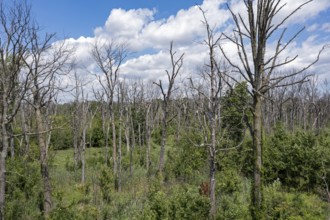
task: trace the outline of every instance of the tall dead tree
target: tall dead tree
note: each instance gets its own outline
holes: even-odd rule
[[[85,158],[86,140],[86,136],[87,130],[90,125],[90,123],[94,117],[96,113],[91,111],[90,105],[84,92],[84,86],[82,80],[81,81],[75,71],[74,77],[76,82],[75,88],[75,92],[74,97],[75,97],[73,113],[72,119],[73,141],[74,147],[74,151],[75,169],[78,168],[78,163],[81,163],[81,183],[84,184],[85,182],[85,173],[86,167]]]
[[[162,135],[160,152],[160,156],[158,170],[160,174],[162,174],[165,162],[165,148],[167,137],[167,130],[169,110],[169,104],[172,93],[175,88],[174,87],[175,80],[179,73],[182,67],[183,63],[183,58],[184,54],[181,54],[176,60],[175,56],[176,52],[174,51],[173,50],[173,41],[172,43],[171,41],[169,53],[170,51],[171,67],[172,67],[170,71],[166,69],[167,79],[167,85],[163,84],[161,80],[158,81],[160,82],[154,82],[154,84],[158,86],[161,92],[162,98],[162,108],[163,112],[162,123]],[[167,91],[165,87],[165,86],[167,86]]]
[[[156,94],[154,89],[150,84],[146,84],[146,96],[144,105],[145,111],[145,132],[146,152],[146,165],[147,175],[151,174],[150,173],[151,159],[151,136],[154,126],[153,127],[154,121],[154,119],[156,115],[157,110],[157,106],[154,100],[156,96]]]
[[[113,148],[112,152],[113,168],[114,175],[117,180],[117,150],[115,118],[114,101],[116,89],[118,82],[119,76],[119,72],[120,68],[128,53],[127,48],[125,44],[119,44],[112,41],[100,41],[96,41],[92,50],[92,56],[98,68],[101,72],[102,76],[98,75],[97,78],[105,94],[109,116],[108,114],[109,119],[110,117],[112,132],[112,142]]]
[[[7,7],[1,0],[0,5],[0,124],[1,128],[0,133],[0,219],[5,219],[6,179],[6,160],[9,148],[9,140],[12,134],[9,129],[12,127],[13,120],[17,113],[26,89],[26,75],[21,75],[24,63],[23,60],[26,58],[30,41],[28,34],[30,30],[30,8],[24,3],[17,1],[11,7]]]
[[[43,212],[46,217],[53,207],[52,198],[52,192],[48,164],[49,157],[48,153],[50,133],[52,128],[52,119],[51,117],[53,113],[51,109],[56,101],[55,99],[59,90],[58,84],[58,77],[63,74],[67,74],[70,69],[70,65],[68,65],[69,57],[72,52],[66,45],[65,41],[59,42],[61,43],[51,44],[56,34],[47,34],[43,37],[40,37],[40,33],[38,27],[36,27],[30,32],[31,40],[31,47],[29,51],[28,59],[25,60],[25,65],[29,73],[29,92],[26,101],[28,101],[34,111],[35,121],[35,132],[37,136],[37,142],[40,152],[40,169],[43,182]]]
[[[221,96],[223,88],[222,77],[222,72],[220,69],[218,58],[216,51],[217,47],[219,53],[219,46],[220,36],[216,37],[214,29],[209,24],[205,12],[201,7],[200,9],[203,16],[203,23],[206,29],[206,38],[203,43],[205,44],[208,50],[208,58],[201,75],[202,81],[202,85],[197,85],[190,78],[191,86],[206,103],[202,105],[201,112],[203,115],[201,120],[201,124],[204,129],[204,141],[203,145],[206,145],[208,150],[209,168],[209,194],[211,206],[210,209],[210,217],[211,219],[215,218],[216,210],[216,198],[215,193],[216,179],[215,177],[216,173],[217,153],[219,149],[219,138],[221,131],[220,118]]]
[[[254,219],[260,219],[264,218],[263,205],[262,180],[262,108],[264,96],[267,91],[274,88],[286,86],[297,83],[300,81],[304,81],[306,77],[288,84],[285,80],[301,73],[315,63],[319,58],[321,50],[313,62],[298,70],[290,73],[284,72],[279,74],[279,69],[297,59],[298,55],[281,59],[281,55],[304,29],[302,28],[292,35],[287,38],[287,28],[284,26],[285,22],[295,14],[304,6],[313,0],[304,1],[296,8],[281,18],[279,14],[287,5],[280,0],[244,0],[247,16],[246,21],[243,14],[233,12],[228,5],[230,11],[234,22],[235,28],[232,36],[226,35],[224,37],[237,47],[238,61],[231,58],[222,46],[221,49],[226,59],[242,78],[248,82],[251,89],[249,92],[253,100],[251,107],[253,119],[250,131],[253,140],[254,166],[252,189],[252,193],[251,214]],[[272,41],[272,37],[277,37],[274,53],[267,49],[268,43]],[[233,76],[232,80],[237,80]]]

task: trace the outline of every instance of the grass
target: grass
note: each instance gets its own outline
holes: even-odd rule
[[[68,149],[66,150],[60,150],[55,152],[51,161],[50,172],[54,189],[53,191],[57,193],[55,196],[61,197],[59,199],[62,203],[62,205],[67,206],[80,201],[84,199],[85,196],[83,191],[83,187],[80,183],[81,175],[81,169],[74,170],[74,161],[73,156],[74,154],[72,149]],[[90,163],[86,163],[86,184],[88,185],[92,184],[96,177],[97,171],[95,166],[90,166]],[[90,148],[86,150],[85,156],[87,161],[96,160],[103,152],[103,148]]]

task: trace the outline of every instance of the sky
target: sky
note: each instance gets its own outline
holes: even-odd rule
[[[79,67],[79,74],[87,80],[96,83],[95,75],[98,71],[90,55],[91,46],[98,38],[126,43],[131,54],[121,67],[121,74],[122,78],[142,79],[156,81],[166,78],[165,70],[170,68],[170,60],[168,51],[171,40],[174,44],[174,48],[178,54],[184,53],[184,65],[182,78],[195,76],[207,59],[207,48],[202,43],[206,36],[205,27],[202,22],[203,18],[201,13],[196,5],[201,6],[206,13],[209,24],[214,27],[216,36],[220,36],[221,32],[232,34],[233,26],[230,14],[226,6],[227,2],[235,13],[241,13],[244,18],[246,10],[242,0],[175,0],[123,0],[119,1],[111,0],[30,0],[34,17],[44,31],[51,33],[56,32],[58,41],[66,37],[69,44],[76,48],[75,56]],[[330,45],[330,0],[314,0],[300,10],[281,27],[288,29],[285,39],[289,39],[300,28],[305,27],[304,31],[281,56],[282,60],[298,55],[298,58],[286,68],[303,68],[316,58],[319,50],[325,45]],[[320,82],[327,78],[330,82],[330,46],[324,50],[318,63],[309,69],[309,73],[317,73]],[[304,1],[300,0],[281,0],[287,4],[274,22],[278,21]],[[224,47],[229,56],[235,59],[236,53],[235,47],[225,42]],[[267,53],[271,54],[275,48],[276,36],[267,44]],[[66,83],[70,83],[69,77]]]
[[[155,19],[165,18],[175,14],[182,9],[187,9],[192,6],[201,4],[203,0],[180,0],[176,1],[168,0],[120,0],[122,1],[114,0],[38,0],[31,0],[32,7],[34,15],[39,24],[50,32],[55,32],[61,35],[68,36],[75,38],[79,38],[80,36],[91,37],[93,36],[93,32],[96,27],[102,26],[109,16],[112,10],[118,8],[126,10],[142,8],[146,8],[158,11],[155,15]]]

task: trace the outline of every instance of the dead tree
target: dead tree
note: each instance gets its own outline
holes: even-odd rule
[[[206,15],[202,8],[200,8],[203,16],[203,24],[205,24],[207,36],[203,43],[205,44],[208,50],[208,60],[204,67],[201,75],[202,79],[202,85],[196,85],[190,77],[191,85],[201,99],[205,101],[205,105],[202,105],[201,111],[202,115],[200,121],[204,131],[204,143],[201,145],[206,145],[208,150],[209,168],[209,194],[211,206],[210,209],[210,218],[213,219],[216,213],[216,200],[215,193],[216,179],[215,177],[216,173],[217,153],[219,149],[219,138],[221,131],[220,118],[221,96],[223,88],[222,77],[222,73],[220,65],[218,64],[216,50],[219,44],[220,36],[216,37],[214,29],[209,24],[207,20]]]
[[[300,9],[313,0],[305,1],[292,11],[276,22],[279,12],[287,5],[280,0],[245,0],[244,2],[247,13],[247,20],[244,20],[244,16],[239,13],[235,14],[228,5],[230,11],[234,22],[235,28],[232,36],[224,35],[227,40],[235,45],[237,49],[238,58],[238,62],[230,57],[222,46],[221,49],[225,58],[244,80],[246,80],[251,88],[249,92],[253,100],[251,107],[253,119],[250,131],[253,140],[254,166],[252,189],[251,214],[254,219],[261,219],[263,215],[262,171],[262,108],[264,96],[267,91],[274,88],[286,86],[299,82],[286,83],[285,80],[301,73],[314,64],[319,58],[321,51],[318,54],[314,62],[298,70],[291,73],[279,73],[278,69],[297,59],[298,55],[281,60],[281,56],[288,47],[304,29],[303,27],[285,41],[287,29],[282,25]],[[275,50],[272,54],[266,50],[269,42],[274,35],[278,35],[276,43]],[[233,76],[232,80],[237,80]],[[298,81],[304,81],[304,78]]]
[[[75,92],[74,97],[75,97],[73,114],[72,119],[73,138],[74,150],[75,169],[79,168],[78,167],[78,163],[81,163],[81,183],[84,184],[85,182],[85,173],[86,167],[85,158],[86,140],[86,136],[87,130],[90,124],[96,113],[96,110],[94,113],[90,111],[90,103],[85,96],[84,89],[84,85],[75,72],[74,76],[76,83],[75,88]]]
[[[30,45],[30,39],[28,35],[31,26],[30,23],[30,7],[23,3],[15,1],[13,5],[7,8],[1,0],[0,5],[0,74],[0,124],[1,128],[0,133],[0,202],[0,219],[5,219],[5,208],[6,176],[6,159],[9,148],[9,140],[12,134],[8,129],[10,128],[14,118],[16,116],[27,87],[26,75],[22,75],[23,66],[24,64],[23,60],[26,59],[28,48]]]
[[[154,100],[156,96],[155,90],[150,86],[152,85],[147,84],[146,87],[146,97],[144,105],[145,105],[145,128],[146,132],[145,132],[146,152],[146,165],[147,175],[151,174],[150,173],[151,159],[151,136],[154,126],[153,127],[155,115],[157,111],[157,107],[154,102]]]
[[[25,61],[25,65],[29,72],[29,92],[26,100],[31,106],[34,111],[35,119],[35,132],[37,136],[37,142],[40,152],[40,166],[43,183],[43,212],[46,217],[53,207],[52,198],[52,192],[48,164],[49,156],[48,151],[52,120],[50,117],[52,113],[50,110],[54,104],[56,96],[59,90],[57,83],[58,77],[68,72],[70,68],[70,65],[68,65],[69,57],[72,52],[72,50],[67,47],[65,41],[57,44],[51,44],[56,34],[47,34],[43,37],[39,36],[39,30],[36,26],[31,32],[31,47],[29,51],[29,57]]]
[[[102,76],[98,75],[97,74],[97,78],[105,94],[109,116],[111,122],[112,132],[112,139],[113,149],[112,153],[113,167],[114,176],[117,177],[117,156],[116,133],[115,119],[114,104],[114,99],[119,77],[119,71],[121,66],[123,62],[127,56],[127,47],[123,44],[118,44],[112,41],[104,41],[106,42],[101,41],[96,41],[92,50],[92,56],[98,68],[101,72]]]
[[[123,120],[125,108],[125,100],[126,94],[125,96],[126,90],[125,85],[125,81],[119,83],[118,92],[118,96],[119,112],[119,126],[118,145],[118,174],[117,187],[119,192],[121,192],[122,185],[121,183],[122,177],[121,179],[122,171],[122,130],[124,126],[123,125]]]
[[[166,70],[167,78],[167,91],[161,80],[158,81],[160,82],[154,82],[154,84],[158,86],[161,92],[162,98],[162,108],[163,112],[162,123],[162,136],[160,152],[160,156],[158,170],[160,174],[162,174],[165,162],[165,148],[167,136],[167,130],[169,110],[169,103],[172,93],[175,88],[174,87],[175,80],[179,73],[182,67],[183,63],[183,58],[184,54],[180,54],[179,58],[175,59],[175,55],[176,53],[173,49],[173,42],[171,42],[169,51],[170,53],[171,64],[172,68],[170,71]]]
[[[108,164],[109,160],[109,138],[110,126],[110,122],[108,118],[109,112],[105,98],[105,92],[103,91],[92,91],[94,92],[94,96],[100,106],[100,110],[102,127],[102,131],[104,140],[105,156],[105,164],[109,165]]]

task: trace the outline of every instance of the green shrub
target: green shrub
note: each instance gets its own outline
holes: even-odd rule
[[[112,199],[112,194],[114,190],[114,183],[115,179],[113,175],[113,171],[108,167],[106,166],[102,166],[100,170],[99,179],[100,188],[103,196],[103,200],[107,203],[110,203]]]
[[[42,202],[42,188],[40,172],[40,166],[38,161],[31,161],[26,157],[17,157],[15,158],[8,158],[7,163],[7,182],[6,199],[6,219],[37,219],[41,217]]]
[[[289,219],[302,220],[306,219],[311,220],[327,219],[327,210],[328,204],[320,199],[316,195],[298,192],[285,192],[281,187],[281,183],[277,180],[272,184],[266,187],[265,188],[265,202],[267,217],[269,219]]]

